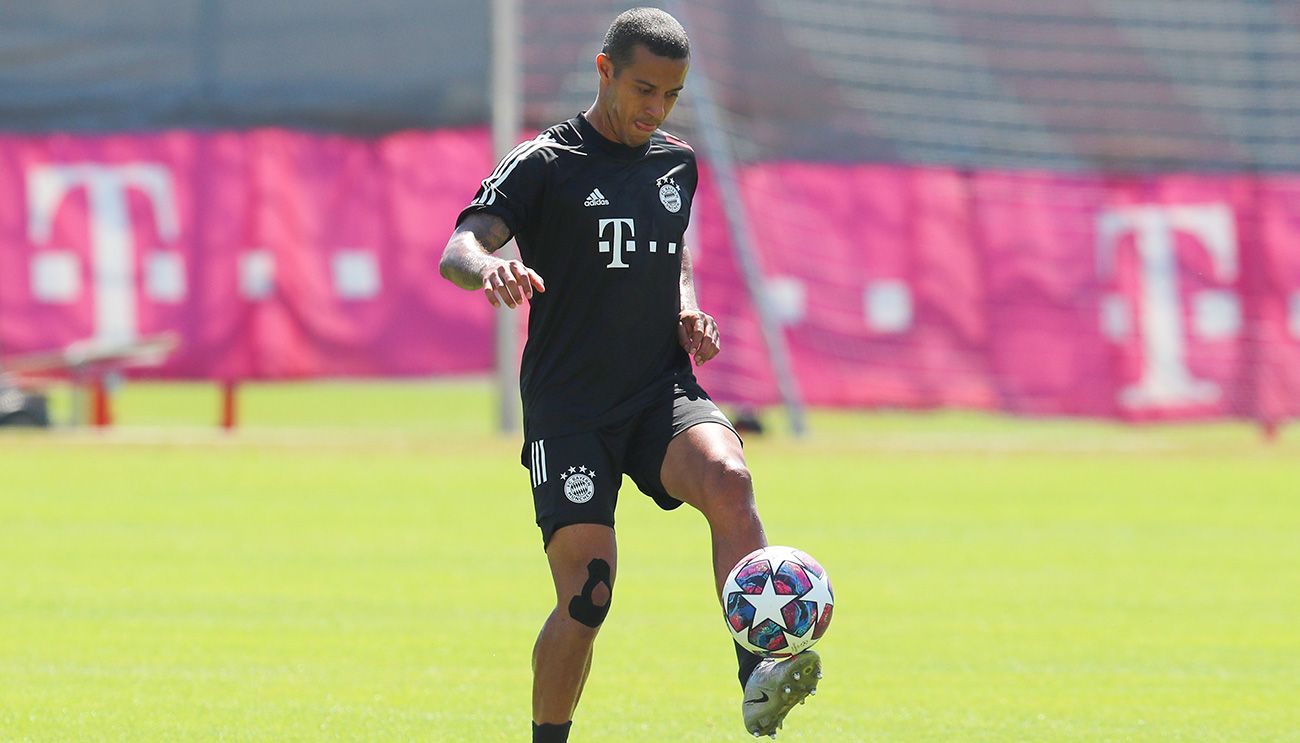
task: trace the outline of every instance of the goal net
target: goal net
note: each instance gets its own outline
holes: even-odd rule
[[[669,4],[692,36],[693,66],[683,99],[666,126],[697,146],[706,176],[696,200],[691,239],[701,302],[723,327],[725,351],[699,373],[717,398],[760,405],[782,401],[780,353],[786,353],[797,400],[815,405],[921,408],[953,406],[1136,419],[1227,415],[1275,420],[1300,413],[1300,198],[1300,10],[1292,3],[1221,0],[746,0]],[[625,4],[589,0],[521,1],[524,118],[536,130],[584,109],[595,95],[593,59],[608,22]],[[739,192],[751,245],[741,242],[725,208],[727,188]],[[762,271],[759,282],[741,280],[746,253]],[[735,166],[720,174],[719,163],[716,141],[723,141]],[[777,346],[762,331],[763,320],[778,324]],[[716,105],[718,115],[705,122],[704,104]]]

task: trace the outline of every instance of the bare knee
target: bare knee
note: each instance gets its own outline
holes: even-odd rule
[[[750,513],[754,510],[752,476],[743,459],[735,456],[723,456],[708,463],[703,483],[706,490],[705,501],[714,514],[724,516]]]
[[[604,525],[577,524],[563,527],[555,532],[547,548],[547,553],[556,590],[556,617],[569,625],[571,630],[583,634],[594,634],[604,622],[612,601],[612,592],[616,569],[616,548],[612,528]]]
[[[570,581],[574,586],[581,582],[581,587],[568,593],[560,592],[557,610],[591,632],[593,636],[603,623],[612,604],[612,591],[613,577],[611,565],[605,559],[593,558],[585,565],[585,574]]]
[[[752,476],[743,459],[739,457],[727,455],[710,461],[705,479],[713,492],[735,497],[747,497],[752,495]]]

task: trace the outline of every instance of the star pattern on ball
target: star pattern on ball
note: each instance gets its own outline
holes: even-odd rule
[[[742,594],[743,599],[751,604],[755,610],[752,626],[757,627],[766,619],[770,619],[778,626],[784,629],[785,625],[782,610],[786,605],[798,597],[794,595],[784,594],[776,594],[775,589],[775,581],[770,575],[760,594]]]
[[[819,577],[811,570],[807,570],[806,573],[812,584],[812,588],[802,596],[802,600],[815,602],[817,606],[817,617],[821,617],[824,613],[826,607],[833,605],[834,601],[828,578],[824,576]]]
[[[812,638],[813,629],[810,628],[803,637],[794,635],[788,632],[783,630],[783,634],[786,641],[786,647],[792,650],[807,646],[807,638]]]
[[[723,590],[723,595],[725,596],[734,593],[743,593],[743,589],[736,580],[735,570],[728,578]]]

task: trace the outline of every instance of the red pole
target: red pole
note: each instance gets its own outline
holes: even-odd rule
[[[237,383],[232,380],[225,380],[222,385],[222,403],[221,428],[228,430],[233,430],[237,422]]]
[[[1266,417],[1261,420],[1261,429],[1265,440],[1269,443],[1274,443],[1277,439],[1279,432],[1279,423],[1277,419],[1272,417]]]
[[[91,397],[91,421],[93,426],[102,428],[110,426],[112,422],[111,408],[108,389],[103,376],[96,376],[91,383],[90,387]]]

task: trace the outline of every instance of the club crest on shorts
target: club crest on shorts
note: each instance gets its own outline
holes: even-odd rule
[[[671,177],[664,181],[660,181],[659,197],[664,207],[671,213],[676,213],[680,211],[683,204],[680,192],[680,188]]]
[[[569,467],[567,471],[561,474],[561,478],[564,482],[564,492],[567,499],[575,503],[586,503],[594,497],[594,481],[595,471],[584,466],[578,467]]]

